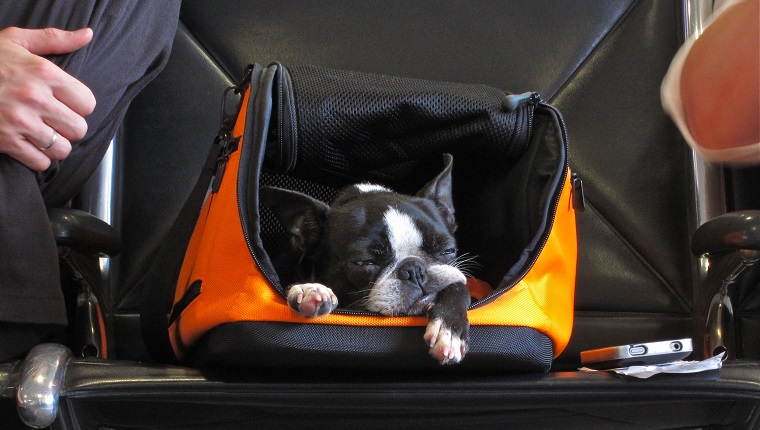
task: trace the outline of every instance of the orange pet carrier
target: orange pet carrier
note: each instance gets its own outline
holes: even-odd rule
[[[385,316],[339,309],[322,318],[302,319],[289,308],[270,256],[271,244],[284,233],[271,212],[258,204],[259,187],[269,185],[296,190],[328,202],[340,187],[357,182],[375,182],[404,193],[417,190],[440,169],[443,152],[454,156],[453,176],[458,248],[475,262],[467,270],[473,300],[467,314],[471,324],[469,353],[458,367],[496,369],[520,372],[549,370],[552,359],[566,347],[572,331],[577,247],[573,182],[568,167],[566,130],[560,113],[533,93],[515,95],[482,85],[436,82],[304,66],[285,67],[275,63],[267,67],[251,66],[243,83],[228,92],[238,94],[241,100],[226,117],[202,175],[145,282],[152,308],[144,318],[146,341],[154,350],[200,366],[267,366],[417,368],[438,367],[423,339],[427,318],[416,316]]]

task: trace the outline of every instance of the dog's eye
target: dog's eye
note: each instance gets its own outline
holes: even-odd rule
[[[370,266],[375,265],[375,264],[374,260],[357,260],[359,261],[355,261],[352,263],[358,266]]]
[[[451,248],[447,249],[442,252],[441,251],[441,256],[451,256],[455,254],[457,250],[455,249],[457,248]]]

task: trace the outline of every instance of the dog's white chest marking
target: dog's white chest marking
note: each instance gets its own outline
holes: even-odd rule
[[[418,253],[423,241],[422,236],[411,217],[393,208],[389,208],[384,215],[384,220],[388,229],[388,238],[391,246],[397,259],[401,259]]]

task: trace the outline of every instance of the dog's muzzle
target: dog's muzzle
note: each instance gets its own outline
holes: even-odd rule
[[[404,281],[407,281],[417,286],[424,291],[424,287],[427,283],[428,279],[427,274],[427,266],[421,258],[415,257],[408,257],[400,262],[397,266],[396,273],[397,278]]]

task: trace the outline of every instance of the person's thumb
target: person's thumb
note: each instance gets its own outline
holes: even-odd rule
[[[89,43],[94,35],[90,28],[85,28],[73,31],[60,30],[55,28],[35,29],[24,29],[16,28],[10,36],[11,40],[23,47],[31,53],[36,55],[63,54],[75,51],[83,47]]]

